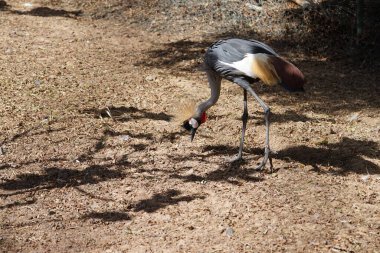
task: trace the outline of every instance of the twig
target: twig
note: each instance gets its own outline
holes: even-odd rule
[[[250,3],[246,3],[247,8],[249,8],[251,10],[258,11],[262,11],[263,9],[263,7],[261,6],[255,5]]]
[[[290,0],[293,2],[299,5],[304,8],[306,8],[310,6],[312,4],[307,0]]]

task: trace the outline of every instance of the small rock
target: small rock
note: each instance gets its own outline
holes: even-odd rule
[[[147,81],[152,81],[156,80],[156,76],[152,75],[148,75],[145,79]]]
[[[40,86],[41,85],[41,81],[37,79],[38,80],[34,80],[36,81],[34,82],[36,86]]]
[[[120,139],[124,141],[129,141],[130,140],[130,136],[128,135],[124,135],[120,136]]]
[[[98,210],[100,206],[98,205],[100,204],[94,203],[89,207],[93,210]]]
[[[128,227],[125,229],[125,233],[129,235],[134,233],[133,232],[129,227],[128,229]]]
[[[230,227],[229,226],[226,230],[226,234],[228,237],[232,237],[234,233],[234,230]]]
[[[184,173],[184,176],[189,176],[193,174],[194,174],[194,170],[192,169],[189,170]]]
[[[359,113],[354,113],[354,115],[353,113],[349,119],[349,121],[350,123],[354,121],[357,121],[359,117]]]
[[[256,5],[248,3],[246,3],[246,7],[250,9],[251,10],[258,11],[262,11],[263,9],[263,7],[261,6]]]
[[[362,177],[361,175],[361,180],[365,182],[367,182],[369,180],[370,176],[371,175],[363,175]]]
[[[25,7],[29,7],[29,8],[33,7],[33,4],[29,2],[25,3],[22,5]]]

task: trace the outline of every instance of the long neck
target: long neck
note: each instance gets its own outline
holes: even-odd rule
[[[203,102],[197,107],[195,116],[196,118],[200,118],[202,114],[215,104],[218,101],[220,93],[221,85],[221,77],[216,73],[213,71],[210,70],[206,71],[208,79],[210,90],[211,88],[211,94],[210,98]]]

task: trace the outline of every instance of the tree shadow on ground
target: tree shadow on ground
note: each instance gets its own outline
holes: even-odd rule
[[[301,113],[294,110],[288,110],[281,114],[277,113],[271,113],[270,118],[271,123],[274,122],[278,123],[293,122],[301,122],[314,121],[314,119],[307,116]]]
[[[180,179],[186,182],[219,182],[223,181],[235,185],[241,185],[241,182],[239,182],[239,179],[247,182],[259,182],[264,180],[264,178],[257,176],[251,175],[254,173],[260,172],[254,169],[242,168],[241,166],[248,162],[240,161],[234,162],[227,162],[218,169],[204,175],[197,175],[193,174],[187,175],[182,175],[175,173],[170,176],[171,178]]]
[[[181,192],[177,190],[171,189],[164,192],[154,194],[151,198],[139,201],[139,202],[134,204],[132,208],[132,210],[136,212],[143,211],[150,213],[157,211],[158,209],[165,208],[166,206],[179,204],[177,203],[182,202],[190,202],[196,199],[204,199],[205,197],[206,196],[198,195],[192,195],[180,196]]]
[[[0,210],[8,208],[11,208],[16,207],[29,205],[33,204],[38,200],[34,199],[28,199],[30,200],[21,201],[17,201],[9,204],[3,205],[5,206],[0,206]]]
[[[376,158],[380,157],[380,154],[378,150],[378,143],[371,141],[364,141],[347,138],[343,138],[340,142],[336,143],[328,144],[323,147],[309,147],[304,145],[287,148],[278,152],[273,157],[281,160],[296,161],[306,165],[310,165],[318,172],[323,172],[322,167],[334,167],[333,174],[343,175],[352,172],[360,174],[380,174],[380,167],[374,163],[363,158],[363,156],[371,158]]]
[[[107,202],[111,201],[115,201],[111,198],[109,198],[101,196],[96,195],[90,192],[86,191],[78,186],[74,186],[73,188],[82,194],[89,197],[93,199],[95,199]]]
[[[105,130],[102,136],[98,139],[97,140],[93,147],[94,148],[89,149],[89,151],[78,156],[76,160],[80,162],[83,162],[92,159],[94,155],[100,151],[105,148],[106,142],[107,139],[109,135],[108,131]]]
[[[99,109],[95,108],[82,110],[81,113],[88,114],[93,114],[97,118],[111,118],[118,121],[124,122],[132,120],[145,119],[159,120],[166,121],[170,121],[172,118],[172,116],[162,112],[158,113],[150,112],[145,109],[139,109],[133,106],[129,107],[122,106],[118,107],[111,106],[106,108]]]
[[[16,179],[8,180],[0,184],[0,189],[9,190],[28,191],[46,189],[60,188],[70,186],[75,186],[87,184],[94,184],[111,179],[122,178],[126,175],[122,171],[112,170],[104,166],[94,165],[95,166],[90,166],[83,170],[68,169],[55,167],[45,168],[43,174],[38,174],[30,173],[17,175]],[[11,193],[9,194],[4,194],[7,196],[16,194],[18,193]]]
[[[67,129],[62,127],[58,128],[52,128],[51,122],[47,122],[45,125],[45,121],[41,123],[37,124],[26,129],[20,132],[15,134],[10,138],[9,137],[7,141],[6,139],[1,142],[0,145],[1,146],[9,142],[11,142],[15,141],[20,138],[48,134],[56,132],[58,132],[66,130]],[[45,128],[45,126],[46,124],[47,129],[43,129],[41,128]],[[40,131],[35,131],[39,129],[42,129]]]
[[[357,35],[357,24],[358,6],[355,1],[327,0],[321,2],[306,10],[302,8],[287,10],[283,13],[285,22],[292,22],[297,24],[297,29],[285,34],[283,38],[287,42],[290,47],[297,47],[306,53],[316,53],[329,58],[337,58],[341,59],[346,58],[346,62],[352,63],[356,68],[365,66],[370,68],[377,64],[376,68],[380,67],[379,61],[380,53],[379,47],[380,23],[379,10],[380,12],[380,1],[363,1],[363,22],[361,35]],[[301,31],[307,31],[302,34]]]
[[[12,10],[11,13],[17,14],[20,15],[27,15],[45,17],[52,17],[56,16],[63,17],[74,18],[79,16],[83,14],[81,10],[75,11],[68,11],[61,9],[54,9],[47,7],[36,7],[29,11]]]
[[[205,157],[217,156],[222,155],[226,155],[226,154],[232,157],[232,156],[237,155],[238,151],[238,146],[235,147],[223,145],[205,145],[207,146],[203,147],[202,152],[206,154],[202,155]],[[259,155],[263,155],[263,150],[259,148],[244,148],[244,151],[251,154]]]
[[[7,169],[12,167],[12,165],[7,163],[3,164],[0,165],[0,170],[2,170]]]
[[[129,214],[124,212],[112,211],[108,211],[104,212],[92,212],[82,216],[82,219],[86,220],[89,219],[96,219],[101,220],[107,222],[111,222],[124,221],[131,220],[131,218]]]
[[[8,10],[9,6],[6,1],[0,0],[0,11]]]
[[[145,52],[146,58],[141,60],[134,63],[135,66],[139,66],[159,68],[168,68],[176,66],[176,69],[182,71],[194,71],[200,68],[200,60],[203,56],[207,47],[211,45],[211,40],[203,41],[199,41],[179,40],[179,41],[167,43],[168,44],[158,45],[158,48],[153,49]],[[145,60],[149,58],[149,61]]]
[[[316,121],[316,119],[311,118],[307,116],[300,112],[298,112],[294,110],[287,110],[283,113],[279,113],[271,112],[270,117],[270,124],[275,123],[296,122],[307,122]],[[262,112],[256,112],[253,114],[249,114],[249,118],[247,119],[252,120],[252,119],[262,122],[260,121],[265,122],[264,113]],[[241,116],[240,118],[236,118],[237,120],[241,120]]]
[[[88,152],[86,152],[78,156],[76,160],[80,162],[88,161],[93,159],[95,154],[106,148],[110,148],[107,145],[107,141],[109,137],[117,137],[124,141],[128,141],[130,139],[135,139],[154,140],[152,133],[133,133],[129,131],[118,132],[108,128],[104,130],[102,135]],[[131,165],[131,164],[128,160],[128,156],[132,153],[128,153],[123,155],[123,156],[114,161],[114,165],[123,166]],[[148,146],[148,144],[138,143],[136,144],[131,144],[130,146],[133,150],[133,152],[144,151]],[[134,163],[133,166],[137,166],[142,164]]]
[[[166,207],[172,205],[176,205],[181,202],[190,202],[197,199],[205,199],[205,196],[201,195],[187,195],[183,196],[180,190],[171,189],[166,191],[159,193],[154,194],[151,198],[141,200],[135,203],[128,206],[125,211],[115,211],[95,212],[91,212],[83,216],[82,215],[82,219],[97,219],[101,220],[105,222],[113,222],[131,220],[131,216],[126,211],[138,212],[143,211],[148,213],[152,213],[158,210]]]
[[[169,177],[183,180],[186,182],[203,182],[212,181],[217,182],[224,181],[236,185],[240,185],[239,179],[249,182],[259,182],[265,180],[260,176],[251,175],[261,172],[254,168],[246,168],[246,166],[251,159],[245,158],[244,160],[236,161],[228,161],[233,159],[237,155],[238,151],[238,147],[235,147],[223,145],[208,145],[203,148],[201,155],[193,155],[191,159],[198,161],[204,161],[204,159],[216,156],[226,155],[230,158],[220,164],[219,168],[204,175],[197,175],[193,173],[184,175],[176,173],[171,174]],[[263,150],[256,148],[246,148],[245,152],[259,156],[258,164],[261,160],[263,155]],[[183,161],[184,157],[170,157],[170,159],[181,161]],[[190,159],[187,156],[186,159]]]

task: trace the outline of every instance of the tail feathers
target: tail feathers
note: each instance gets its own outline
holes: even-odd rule
[[[281,83],[281,79],[276,70],[274,66],[270,61],[268,55],[260,53],[261,54],[256,54],[254,55],[254,59],[252,63],[253,73],[263,82],[268,85],[273,85]]]
[[[303,87],[305,83],[305,78],[303,74],[296,66],[291,63],[280,57],[278,57],[272,56],[271,58],[270,56],[270,61],[273,65],[276,71],[276,72],[281,79],[281,80],[280,84],[286,89],[290,91],[304,91]]]

